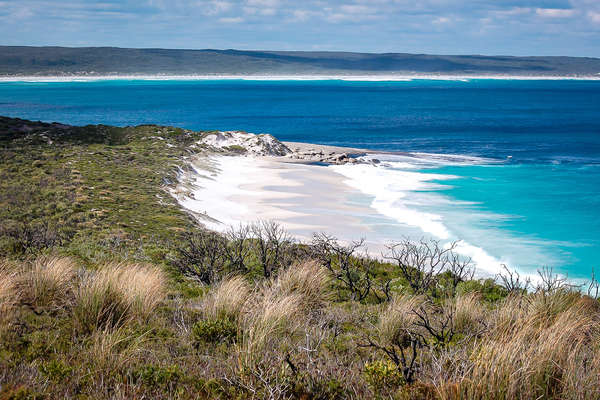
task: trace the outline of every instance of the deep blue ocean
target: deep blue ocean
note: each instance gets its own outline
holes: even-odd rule
[[[0,82],[0,115],[73,124],[109,124],[123,126],[147,123],[178,126],[198,130],[242,130],[258,133],[270,133],[283,140],[359,147],[377,150],[420,153],[415,162],[403,156],[389,165],[391,169],[416,171],[420,173],[442,175],[432,187],[416,189],[408,198],[410,206],[438,216],[453,238],[464,240],[492,257],[529,272],[546,265],[573,278],[588,278],[593,267],[600,268],[600,81],[568,81],[473,80],[461,81],[418,80],[389,82],[308,81],[123,81],[60,82]]]

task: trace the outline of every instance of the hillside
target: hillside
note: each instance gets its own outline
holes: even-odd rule
[[[129,74],[199,75],[208,74],[305,75],[316,74],[435,74],[458,75],[508,75],[531,76],[597,76],[600,72],[600,59],[577,57],[527,57],[464,55],[436,55],[393,53],[374,54],[368,53],[278,51],[251,51],[229,50],[132,49],[108,47],[94,47],[80,48],[0,46],[0,75],[8,76],[39,75],[96,75]]]
[[[382,261],[365,256],[364,242],[342,243],[322,232],[306,243],[299,243],[275,222],[261,221],[232,229],[223,235],[203,229],[193,217],[182,211],[169,193],[190,157],[222,152],[237,154],[241,147],[218,139],[236,139],[262,153],[277,143],[269,136],[218,135],[153,125],[120,128],[102,125],[74,126],[0,117],[0,399],[355,399],[406,399],[427,400],[482,399],[600,399],[600,318],[599,285],[579,288],[544,268],[536,285],[508,269],[496,279],[474,279],[472,264],[438,242],[400,240],[389,247]],[[211,165],[208,160],[194,166],[209,173]],[[220,147],[203,146],[201,141],[224,145]]]

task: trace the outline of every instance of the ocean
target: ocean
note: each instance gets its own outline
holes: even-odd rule
[[[540,267],[549,267],[574,279],[588,279],[593,268],[600,269],[598,254],[600,250],[600,81],[570,80],[513,80],[470,79],[464,80],[350,81],[335,80],[309,81],[196,80],[184,81],[123,80],[76,82],[0,82],[0,115],[73,124],[107,124],[123,126],[149,123],[176,126],[197,130],[241,130],[257,133],[270,133],[282,140],[366,148],[397,153],[372,156],[381,160],[384,166],[352,169],[336,167],[347,183],[368,196],[374,209],[414,232],[444,240],[462,240],[468,253],[476,259],[493,259],[530,274]]]

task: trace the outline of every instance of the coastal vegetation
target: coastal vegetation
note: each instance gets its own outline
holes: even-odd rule
[[[62,398],[101,399],[155,398],[322,399],[370,398],[393,399],[597,399],[600,395],[600,304],[595,279],[586,288],[574,286],[548,269],[540,269],[539,279],[533,283],[507,268],[495,279],[477,279],[472,264],[433,240],[402,240],[389,245],[381,260],[366,255],[363,242],[343,243],[325,233],[316,234],[310,242],[299,243],[274,221],[262,221],[232,228],[224,234],[204,230],[195,217],[183,211],[169,192],[190,155],[208,150],[193,146],[205,133],[150,125],[122,128],[103,126],[74,127],[0,117],[0,399],[39,399]]]
[[[378,54],[372,53],[289,51],[258,51],[205,49],[201,50],[171,49],[146,49],[103,47],[72,48],[63,47],[0,46],[0,76],[25,76],[29,75],[56,76],[139,75],[262,75],[362,75],[424,74],[461,75],[563,76],[596,76],[600,70],[600,59],[591,57],[521,56],[446,55],[392,53]]]

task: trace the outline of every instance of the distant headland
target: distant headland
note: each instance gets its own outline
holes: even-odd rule
[[[311,76],[390,76],[446,76],[539,77],[600,78],[600,59],[584,57],[535,56],[436,55],[397,53],[368,53],[332,52],[216,50],[212,49],[195,50],[181,49],[144,49],[105,47],[52,47],[0,46],[0,76],[8,77],[21,76],[135,76],[139,75],[176,76]]]

